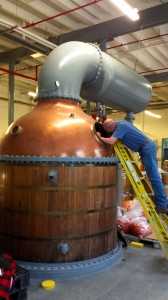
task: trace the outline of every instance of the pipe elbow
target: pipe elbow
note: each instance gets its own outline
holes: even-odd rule
[[[37,99],[50,98],[60,98],[71,99],[81,101],[80,93],[82,85],[91,86],[96,79],[99,75],[101,68],[102,58],[100,49],[96,45],[79,42],[69,42],[59,46],[50,53],[46,61],[43,66],[39,75],[38,88],[38,95]]]
[[[41,100],[45,98],[54,98],[71,99],[80,102],[81,100],[81,95],[84,99],[96,102],[100,102],[105,105],[128,112],[136,113],[145,109],[151,99],[152,89],[149,83],[144,77],[138,74],[133,70],[119,62],[107,54],[101,51],[96,45],[73,41],[65,43],[59,46],[50,53],[39,74],[38,89],[38,96],[36,100]]]

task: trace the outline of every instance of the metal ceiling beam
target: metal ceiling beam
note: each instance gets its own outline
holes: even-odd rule
[[[4,52],[0,54],[0,63],[8,63],[11,61],[13,61],[13,58],[17,61],[21,59],[26,58],[32,54],[36,53],[34,52],[39,52],[46,55],[48,54],[48,47],[46,51],[46,47],[42,47],[38,45],[35,43],[33,44],[25,40],[11,34],[4,32],[1,34],[6,38],[7,38],[24,46],[25,47],[20,47]]]
[[[168,104],[166,101],[165,103],[153,104],[148,104],[150,105],[146,108],[149,110],[159,110],[168,108]]]
[[[150,83],[163,82],[167,82],[168,80],[168,72],[162,72],[162,73],[147,75],[143,77],[146,77],[149,81]]]
[[[18,47],[18,48],[13,49],[0,54],[0,64],[6,64],[13,60],[14,57],[16,62],[17,63],[22,60],[25,59],[27,59],[30,55],[35,53],[34,51],[27,48],[22,47]]]
[[[48,48],[46,46],[42,47],[37,44],[38,43],[33,43],[29,42],[24,39],[18,37],[9,33],[3,33],[2,35],[7,38],[22,45],[27,48],[31,50],[33,50],[33,52],[39,52],[46,55],[48,52]]]
[[[102,40],[106,39],[109,41],[116,37],[120,36],[141,30],[140,28],[145,29],[164,24],[168,23],[168,3],[158,5],[151,8],[146,9],[139,12],[140,19],[134,22],[129,20],[126,16],[121,17],[100,23],[100,24],[95,25],[82,29],[71,32],[61,35],[57,37],[50,37],[50,41],[58,45],[66,42],[76,40],[74,41],[90,42],[94,43],[95,42],[99,42]]]
[[[27,48],[21,47],[17,47],[17,48],[1,53],[0,54],[0,64],[6,64],[13,60],[14,57],[15,59],[15,60],[18,64],[18,61],[25,59],[29,56],[34,53],[34,51]]]

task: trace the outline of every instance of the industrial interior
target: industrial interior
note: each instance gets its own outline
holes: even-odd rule
[[[166,214],[156,213],[154,192],[139,153],[131,151],[119,141],[112,145],[102,142],[100,135],[110,138],[109,132],[104,132],[103,123],[109,118],[116,122],[124,120],[135,126],[156,145],[158,170],[166,197],[168,198],[168,137],[167,126],[168,102],[168,1],[160,0],[129,0],[125,1],[105,0],[0,0],[0,84],[1,88],[0,101],[0,230],[0,300],[74,299],[89,300],[168,299],[167,279],[168,255],[168,218]]]

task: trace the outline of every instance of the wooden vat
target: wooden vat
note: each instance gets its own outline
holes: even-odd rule
[[[59,263],[86,260],[103,255],[115,248],[117,241],[116,219],[117,201],[117,166],[89,165],[79,165],[72,167],[62,164],[54,165],[56,164],[23,164],[1,163],[0,192],[0,237],[1,251],[9,252],[15,259],[33,262]],[[57,175],[55,181],[50,181],[49,173],[53,169]]]

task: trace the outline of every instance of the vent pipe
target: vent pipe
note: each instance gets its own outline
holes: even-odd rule
[[[137,113],[145,109],[145,108],[149,103],[152,91],[151,86],[147,79],[137,73],[128,67],[119,62],[107,54],[101,51],[96,45],[73,41],[62,44],[52,51],[47,58],[39,74],[38,89],[38,94],[37,101],[47,98],[57,98],[72,99],[80,102],[82,98],[95,102],[100,102],[105,105],[128,112]]]

